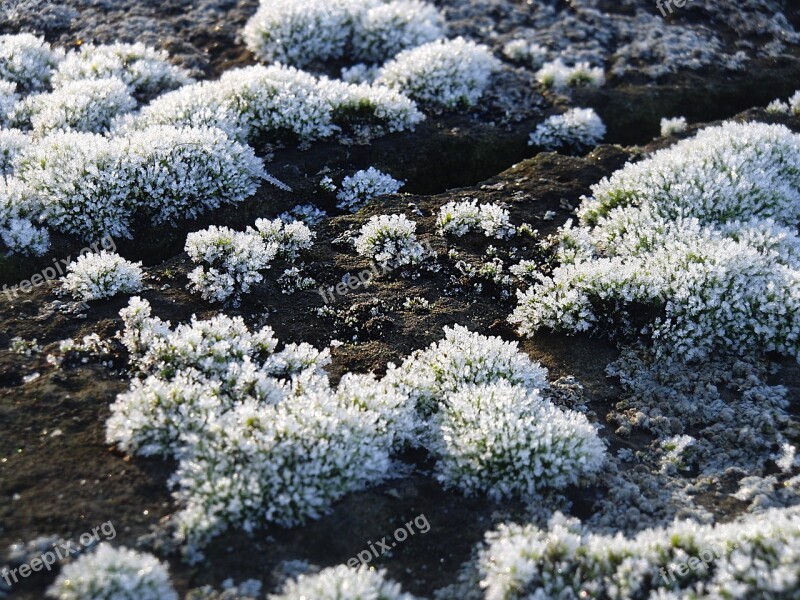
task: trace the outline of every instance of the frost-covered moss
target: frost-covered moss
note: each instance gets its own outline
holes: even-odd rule
[[[29,33],[0,35],[0,79],[16,83],[21,91],[40,91],[46,89],[50,82],[54,70],[65,55],[62,49],[53,50],[43,37],[38,37]]]
[[[54,87],[59,88],[71,82],[113,78],[120,79],[140,97],[151,97],[187,84],[192,81],[185,70],[169,62],[168,53],[148,47],[141,43],[130,44],[122,43],[106,45],[83,44],[78,51],[68,53],[58,66],[52,78]]]
[[[774,351],[791,356],[800,356],[800,297],[797,293],[799,239],[797,235],[800,165],[800,137],[781,126],[730,123],[706,130],[640,162],[628,165],[593,187],[593,197],[585,199],[578,211],[584,227],[562,229],[559,257],[562,264],[519,296],[519,305],[511,319],[525,335],[533,335],[541,327],[574,332],[599,328],[614,333],[644,334],[652,340],[659,355],[671,355],[684,361],[702,359],[719,350],[744,355]],[[642,307],[648,307],[646,323],[639,322]]]
[[[500,62],[492,54],[488,47],[460,38],[433,42],[402,52],[382,67],[378,73],[376,83],[398,90],[424,105],[451,109],[475,105],[488,87],[493,73],[500,68]]]
[[[744,600],[749,598],[790,599],[796,594],[800,561],[800,516],[797,509],[770,510],[732,522],[713,526],[681,521],[668,528],[647,529],[633,537],[597,535],[582,528],[580,522],[557,514],[551,519],[547,529],[540,529],[532,525],[504,525],[486,535],[486,543],[477,560],[481,589],[486,600],[521,600],[525,598],[582,598],[631,600],[642,598],[673,600],[688,598],[727,598]]]
[[[424,118],[410,99],[402,94],[381,86],[353,85],[339,81],[320,78],[296,69],[279,65],[255,66],[226,71],[218,81],[204,81],[164,94],[143,108],[136,118],[119,124],[124,128],[142,128],[159,124],[179,126],[211,126],[220,128],[236,139],[243,141],[260,141],[289,133],[304,142],[332,137],[351,126],[368,126],[374,134],[412,129]]]
[[[440,411],[433,416],[433,429],[429,438],[429,447],[437,460],[436,468],[437,478],[447,486],[455,486],[468,493],[483,492],[495,499],[512,498],[533,499],[542,488],[562,488],[598,471],[605,461],[605,449],[594,428],[582,414],[574,411],[562,411],[541,397],[539,390],[511,384],[508,380],[500,379],[493,383],[480,385],[466,385],[443,398]]]
[[[382,62],[403,50],[441,38],[444,33],[443,17],[433,5],[419,0],[318,0],[308,1],[288,0],[281,2],[264,1],[244,29],[243,36],[248,48],[261,59],[302,67],[313,63],[345,58],[354,61]]]
[[[142,286],[143,273],[141,269],[141,263],[133,263],[116,254],[103,250],[99,253],[93,253],[80,256],[77,260],[67,266],[67,273],[61,282],[61,290],[71,295],[75,300],[88,301],[111,297],[118,294],[139,292]]]
[[[387,579],[384,569],[377,571],[363,567],[355,570],[340,564],[340,566],[327,568],[316,574],[310,575],[302,575],[285,583],[280,593],[275,595],[270,595],[270,600],[299,600],[307,598],[317,600],[414,600],[413,596],[403,592],[399,584]]]
[[[78,559],[64,567],[54,583],[47,592],[47,596],[61,600],[161,600],[178,600],[178,596],[171,583],[167,566],[151,554],[141,553],[123,547],[117,549],[106,543],[101,543],[92,553],[81,555]]]

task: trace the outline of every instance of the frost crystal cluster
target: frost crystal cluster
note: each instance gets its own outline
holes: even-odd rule
[[[0,129],[0,177],[6,177],[13,174],[15,170],[15,161],[24,149],[30,145],[31,141],[30,137],[24,132],[16,129]]]
[[[361,229],[358,236],[355,240],[355,249],[359,255],[370,258],[380,265],[391,269],[419,264],[427,257],[426,251],[422,244],[418,242],[415,234],[416,223],[403,215],[387,215],[373,216]]]
[[[269,62],[277,62],[302,67],[315,62],[322,62],[344,58],[358,62],[383,62],[403,50],[439,39],[444,36],[444,18],[432,4],[418,0],[286,0],[279,2],[264,0],[256,13],[245,26],[243,37],[249,49],[260,58]]]
[[[560,58],[543,65],[536,73],[536,77],[540,84],[546,87],[561,91],[569,88],[585,86],[600,87],[605,83],[605,77],[603,69],[599,67],[592,67],[588,62],[579,62],[572,66],[565,65]]]
[[[594,147],[602,140],[606,133],[606,126],[594,110],[590,108],[573,108],[562,114],[549,117],[543,122],[530,134],[529,145],[539,147],[549,151],[567,148],[582,150]]]
[[[496,204],[478,204],[476,199],[457,202],[450,202],[441,207],[436,222],[437,230],[443,235],[451,235],[459,238],[470,232],[480,230],[485,236],[500,239],[509,239],[515,234],[516,230],[510,223],[509,211]]]
[[[687,598],[727,598],[743,600],[753,598],[792,598],[796,595],[800,565],[800,513],[797,508],[770,510],[732,522],[713,526],[678,521],[671,527],[644,530],[632,538],[594,534],[582,527],[579,521],[556,513],[544,530],[532,525],[503,525],[486,535],[486,543],[476,560],[484,600],[512,600],[556,598],[595,598],[680,600]]]
[[[16,83],[20,91],[34,92],[46,89],[50,82],[53,71],[64,57],[64,52],[60,50],[53,50],[43,38],[27,33],[0,35],[0,79]]]
[[[347,176],[342,180],[341,189],[337,192],[338,208],[355,212],[373,198],[379,196],[397,193],[404,184],[403,180],[399,181],[373,167],[355,172],[352,176]]]
[[[21,127],[29,126],[38,137],[56,131],[74,131],[103,133],[109,130],[115,117],[132,111],[137,105],[136,100],[131,96],[129,87],[119,78],[113,78],[82,81],[75,81],[66,83],[53,92],[33,95],[25,99],[16,110],[15,124]]]
[[[49,234],[47,230],[34,224],[39,212],[39,207],[23,184],[11,177],[7,179],[0,177],[0,239],[7,252],[39,256],[43,254],[49,249],[50,243]]]
[[[192,290],[200,293],[203,299],[214,302],[222,302],[232,297],[237,303],[241,295],[250,291],[251,285],[261,282],[263,277],[260,271],[267,269],[277,253],[277,245],[273,243],[265,243],[259,235],[254,235],[248,232],[238,232],[226,227],[211,226],[207,229],[191,233],[187,237],[185,249],[193,263],[200,264],[188,275]]]
[[[288,344],[281,351],[270,327],[251,332],[241,319],[219,315],[207,321],[197,320],[175,327],[152,316],[149,304],[135,297],[121,313],[126,327],[120,338],[131,353],[131,361],[145,379],[135,380],[130,390],[117,398],[107,425],[107,439],[125,451],[144,455],[161,454],[178,459],[178,468],[171,481],[182,509],[177,516],[180,537],[195,549],[229,526],[251,529],[269,522],[289,527],[324,514],[334,501],[349,493],[380,481],[392,474],[390,453],[412,437],[415,426],[413,406],[392,387],[369,376],[345,376],[337,389],[331,388],[322,368],[330,361],[328,350],[320,352],[307,344]]]
[[[382,67],[377,76],[376,83],[398,90],[424,105],[452,109],[472,106],[477,103],[489,85],[492,74],[500,68],[500,61],[494,57],[489,48],[459,37],[452,40],[439,40],[402,52]]]
[[[148,47],[141,43],[130,44],[116,43],[108,45],[84,44],[79,50],[69,53],[59,65],[52,77],[53,87],[59,88],[73,82],[100,79],[116,78],[122,81],[139,97],[148,98],[185,85],[192,81],[185,70],[169,62],[169,55],[165,52]]]
[[[387,373],[387,380],[403,389],[423,411],[430,411],[442,399],[470,385],[487,385],[502,380],[534,390],[547,388],[547,370],[520,351],[516,342],[507,342],[498,337],[481,335],[459,325],[444,328],[444,339],[434,343],[426,349],[414,351],[398,368],[392,365]]]
[[[192,289],[201,294],[204,299],[214,302],[223,302],[231,298],[237,304],[243,294],[248,293],[252,285],[263,281],[262,271],[269,268],[271,262],[277,257],[292,261],[296,259],[301,251],[309,249],[313,244],[314,233],[304,224],[298,221],[288,224],[281,220],[258,219],[255,223],[255,230],[249,227],[242,233],[226,227],[212,226],[208,229],[188,234],[185,249],[192,261],[200,265],[189,274]]]
[[[144,214],[155,224],[191,219],[220,205],[239,203],[254,193],[261,178],[269,178],[252,149],[232,141],[220,130],[158,127],[109,139],[95,134],[69,132],[50,135],[26,148],[19,158],[17,176],[45,224],[51,229],[90,240],[106,234],[115,237],[131,237],[130,224],[135,215]]]
[[[717,351],[729,351],[739,356],[773,351],[790,356],[800,356],[799,241],[796,228],[800,214],[800,136],[778,125],[728,123],[706,130],[640,162],[629,164],[592,188],[593,197],[585,199],[578,211],[583,227],[562,230],[561,265],[525,292],[519,292],[519,305],[511,319],[528,336],[542,327],[575,332],[603,327],[633,333],[642,329],[652,338],[660,355],[669,354],[684,360],[702,359]],[[636,324],[641,306],[649,307],[647,321]]]
[[[137,292],[141,290],[143,274],[140,263],[133,263],[114,253],[103,250],[99,253],[92,253],[83,255],[67,266],[67,275],[62,279],[61,286],[62,291],[71,295],[75,300],[88,301],[111,297],[117,295]]]
[[[444,397],[440,404],[441,410],[432,417],[434,426],[429,447],[437,459],[437,478],[447,486],[456,486],[468,493],[483,492],[496,499],[511,498],[532,499],[541,488],[560,488],[577,483],[582,478],[599,470],[605,459],[605,449],[595,429],[581,413],[561,410],[542,398],[538,389],[530,389],[501,379],[494,383],[462,386],[459,390]]]
[[[325,569],[316,574],[310,575],[303,574],[285,583],[280,594],[268,596],[270,600],[299,600],[305,598],[317,600],[414,600],[413,596],[403,592],[399,584],[387,579],[384,570],[375,570],[364,567],[354,569],[342,565]]]
[[[228,70],[216,81],[202,81],[162,95],[143,108],[139,115],[120,124],[120,128],[142,128],[159,124],[179,126],[207,126],[218,127],[239,141],[260,141],[288,133],[303,142],[329,138],[349,127],[371,127],[374,133],[402,131],[413,128],[425,118],[411,99],[384,86],[357,85],[317,77],[294,68],[281,65],[257,66]]]
[[[676,117],[674,118],[662,118],[660,122],[660,135],[664,137],[683,132],[687,129],[687,120],[683,117]]]
[[[101,543],[90,553],[81,555],[77,560],[65,566],[47,593],[50,597],[62,600],[178,600],[178,596],[170,581],[167,567],[151,554],[141,553],[122,547],[118,549],[107,543]]]

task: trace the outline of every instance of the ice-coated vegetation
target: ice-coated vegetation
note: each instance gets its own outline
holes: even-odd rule
[[[180,460],[172,482],[183,509],[178,515],[179,533],[193,549],[232,524],[249,529],[267,522],[290,526],[325,513],[332,502],[347,493],[381,481],[391,474],[390,452],[411,440],[415,426],[412,406],[402,394],[367,376],[347,376],[336,390],[330,387],[323,369],[330,359],[327,351],[319,352],[307,344],[291,345],[276,353],[278,343],[269,327],[251,333],[241,319],[220,315],[208,321],[196,321],[171,329],[169,324],[151,316],[150,304],[135,297],[121,313],[126,327],[121,339],[130,352],[133,365],[146,377],[117,398],[107,425],[107,439],[129,453],[172,455]],[[216,484],[210,489],[209,478]]]
[[[29,33],[0,35],[0,79],[16,83],[21,92],[40,91],[46,89],[50,82],[54,70],[65,55],[62,49],[55,50],[42,38]]]
[[[339,201],[337,207],[351,212],[355,212],[374,197],[382,195],[395,194],[401,189],[405,182],[394,179],[391,175],[384,173],[373,167],[363,170],[359,170],[352,175],[344,177],[336,196]]]
[[[166,52],[148,47],[141,43],[130,44],[122,43],[116,43],[107,45],[84,44],[76,51],[68,53],[58,66],[52,77],[53,86],[59,88],[71,82],[99,79],[116,78],[124,82],[139,97],[151,97],[182,86],[192,81],[185,70],[169,62],[169,56]]]
[[[418,0],[314,0],[310,1],[288,0],[277,2],[263,0],[256,13],[245,26],[243,36],[248,48],[262,60],[303,67],[312,63],[345,58],[352,61],[383,62],[403,50],[439,39],[444,36],[444,19],[432,4]]]
[[[542,86],[560,91],[570,88],[586,86],[599,87],[605,83],[604,70],[600,67],[593,67],[587,62],[579,62],[571,66],[566,66],[560,58],[554,61],[546,63],[536,72],[536,79]]]
[[[311,249],[316,234],[306,225],[302,221],[287,222],[279,218],[273,220],[265,219],[257,219],[254,224],[256,230],[265,243],[274,243],[277,247],[277,256],[293,262],[301,252]]]
[[[514,236],[516,229],[510,222],[510,216],[508,210],[496,204],[489,203],[478,205],[476,200],[453,201],[446,204],[441,207],[436,221],[437,231],[443,235],[451,235],[459,238],[470,232],[479,230],[487,237],[501,239],[508,239]]]
[[[434,424],[428,447],[437,458],[437,478],[447,486],[455,486],[468,493],[482,492],[495,499],[512,498],[532,499],[543,488],[562,488],[598,471],[605,461],[605,449],[594,428],[582,414],[574,411],[562,411],[541,397],[538,389],[515,385],[502,378],[494,383],[462,386],[456,391],[445,396],[440,403],[440,411],[432,417]]]
[[[105,79],[73,81],[64,84],[53,92],[29,96],[18,107],[15,112],[15,124],[21,127],[30,126],[37,136],[43,136],[56,131],[73,131],[103,133],[110,129],[112,121],[118,116],[132,111],[137,105],[136,100],[131,96],[129,87],[121,80],[115,77]]]
[[[794,508],[771,510],[716,526],[677,521],[672,527],[644,530],[632,538],[594,534],[582,527],[580,521],[555,514],[545,530],[532,525],[503,525],[486,535],[486,542],[477,559],[478,576],[484,600],[521,600],[525,598],[595,598],[679,600],[689,598],[726,598],[743,600],[752,598],[789,599],[796,594],[800,561],[800,512]]]
[[[599,115],[591,108],[573,108],[560,115],[556,115],[549,117],[543,122],[530,134],[529,145],[538,147],[548,150],[557,150],[565,148],[573,148],[577,150],[584,150],[596,146],[604,137],[606,133],[606,127]]]
[[[317,600],[415,600],[414,596],[403,592],[399,584],[386,578],[385,570],[376,570],[365,567],[354,569],[341,565],[325,569],[316,574],[310,575],[303,574],[285,583],[280,593],[269,596],[269,600],[299,600],[307,598]]]
[[[592,224],[615,207],[634,206],[650,207],[658,214],[671,219],[695,217],[705,223],[709,222],[772,218],[782,222],[795,224],[800,214],[800,161],[800,136],[782,126],[753,123],[742,124],[729,122],[717,127],[706,128],[693,137],[656,153],[646,160],[628,165],[592,188],[593,200],[585,202],[579,213],[583,221]]]
[[[15,170],[15,161],[25,148],[31,144],[31,138],[25,132],[15,129],[0,129],[0,176],[4,177],[13,174]]]
[[[360,230],[354,242],[356,251],[359,255],[364,256],[389,269],[417,265],[423,261],[427,255],[426,250],[416,237],[416,223],[403,215],[394,214],[373,216]]]
[[[662,118],[660,122],[660,134],[662,137],[676,134],[684,131],[688,128],[687,122],[685,117],[676,117],[672,118]]]
[[[133,263],[114,253],[103,250],[98,253],[91,253],[83,255],[67,266],[67,275],[61,279],[61,291],[70,295],[76,300],[88,301],[112,297],[118,294],[128,294],[140,291],[142,286],[143,272],[141,268],[141,263]]]
[[[49,589],[47,595],[58,600],[178,600],[178,596],[170,581],[167,566],[151,554],[142,553],[122,547],[117,549],[107,543],[101,543],[91,552],[80,556],[77,560],[63,567],[56,580]]]
[[[252,285],[263,280],[261,271],[267,269],[277,253],[277,243],[265,243],[261,236],[245,232],[238,232],[226,227],[212,226],[205,230],[191,233],[187,236],[185,249],[193,263],[200,264],[189,275],[191,289],[201,294],[203,299],[214,302],[222,302],[232,297],[235,302],[239,300],[241,295],[249,292]]]
[[[15,82],[0,80],[0,127],[5,127],[9,126],[12,112],[19,101],[20,96],[17,92],[17,85]]]
[[[221,130],[185,128],[157,127],[109,139],[96,134],[69,132],[60,132],[46,137],[24,149],[19,159],[17,176],[48,227],[54,230],[78,236],[86,240],[97,239],[105,234],[115,237],[132,237],[130,225],[134,215],[144,214],[155,224],[191,219],[220,205],[240,202],[254,193],[261,177],[278,183],[267,175],[252,149],[232,141]]]
[[[503,55],[510,60],[517,62],[523,62],[527,63],[533,68],[539,68],[547,60],[548,52],[546,48],[534,42],[529,42],[524,39],[515,39],[508,42],[503,46],[502,51]]]
[[[223,302],[231,298],[237,304],[243,294],[248,293],[252,285],[263,281],[262,271],[267,269],[276,256],[293,262],[302,251],[308,250],[313,244],[314,233],[302,222],[286,223],[280,219],[258,219],[255,223],[255,230],[249,227],[242,233],[226,227],[212,226],[208,229],[188,234],[185,249],[192,261],[199,265],[189,275],[190,287],[205,299],[214,302]]]
[[[33,220],[37,217],[38,208],[30,193],[18,180],[11,178],[6,179],[0,178],[0,239],[6,252],[33,255],[40,255],[47,251],[50,245],[49,234],[47,230],[34,224]]]
[[[636,307],[652,307],[646,329],[658,352],[687,360],[707,358],[712,352],[725,350],[738,355],[774,351],[790,356],[800,356],[800,308],[798,258],[800,243],[795,228],[798,220],[800,137],[782,126],[728,123],[704,131],[638,163],[629,164],[592,188],[593,198],[586,198],[578,211],[583,227],[562,229],[559,253],[562,263],[550,276],[543,277],[526,292],[519,292],[519,305],[511,319],[523,334],[532,335],[541,327],[574,332],[601,328],[635,332]]]
[[[444,338],[425,349],[415,351],[398,366],[390,365],[386,379],[406,392],[425,413],[435,409],[439,401],[469,385],[489,385],[502,379],[530,390],[539,390],[547,388],[547,370],[519,350],[516,342],[507,342],[498,337],[482,335],[459,325],[444,328]]]
[[[422,45],[402,52],[382,67],[378,73],[376,83],[398,90],[426,106],[452,109],[472,106],[477,103],[489,85],[493,73],[500,68],[500,63],[487,47],[459,37],[452,40],[441,40]]]
[[[253,141],[288,133],[305,142],[332,137],[351,126],[369,127],[373,134],[412,129],[425,118],[409,98],[384,86],[356,85],[314,76],[284,65],[257,66],[228,70],[216,81],[202,81],[162,95],[143,108],[139,116],[120,124],[122,128],[143,128],[157,124],[180,126],[211,126],[220,128],[239,141]]]

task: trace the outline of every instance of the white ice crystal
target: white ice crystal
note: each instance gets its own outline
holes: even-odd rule
[[[26,33],[0,35],[0,79],[17,83],[20,90],[29,91],[37,91],[44,90],[48,86],[54,69],[63,58],[64,54],[63,50],[53,50],[44,38]]]
[[[543,122],[530,134],[529,145],[536,146],[549,150],[558,150],[564,148],[574,148],[580,150],[594,147],[602,140],[606,133],[606,126],[594,110],[590,108],[573,108],[562,114],[549,117]]]
[[[530,390],[540,390],[548,387],[547,370],[519,350],[516,342],[508,342],[493,336],[484,336],[459,325],[444,328],[445,338],[423,350],[417,350],[404,360],[398,368],[391,364],[385,380],[398,386],[425,410],[435,406],[437,402],[469,385],[493,384],[502,379]]]
[[[504,524],[486,535],[486,543],[476,560],[484,600],[510,600],[589,597],[628,600],[642,598],[679,600],[685,598],[791,598],[797,590],[800,559],[800,512],[795,508],[775,509],[728,523],[713,526],[677,521],[672,527],[647,529],[632,538],[594,534],[582,527],[579,521],[556,513],[545,530],[531,525]]]
[[[264,1],[245,27],[243,37],[249,49],[260,58],[269,62],[279,62],[300,67],[315,62],[346,58],[358,61],[381,62],[404,50],[441,38],[444,33],[443,17],[433,5],[419,0],[286,0],[279,3]]]
[[[119,123],[121,128],[141,128],[161,124],[180,126],[210,126],[219,128],[239,141],[254,141],[289,132],[304,142],[332,137],[354,121],[361,125],[366,121],[376,133],[410,130],[424,118],[410,99],[395,91],[379,86],[345,84],[341,81],[320,79],[302,71],[281,65],[262,66],[258,65],[225,72],[218,81],[202,81],[164,94],[143,108],[137,118]]]
[[[513,61],[518,62],[526,62],[533,68],[539,69],[547,58],[548,52],[546,48],[538,44],[522,39],[515,39],[506,43],[503,47],[502,51],[504,56]]]
[[[182,508],[176,517],[179,536],[194,550],[230,525],[250,529],[269,523],[291,526],[326,513],[332,503],[347,493],[377,483],[392,474],[390,454],[414,440],[416,423],[413,407],[401,392],[368,376],[345,375],[338,389],[331,389],[323,368],[330,360],[329,350],[319,351],[307,344],[290,344],[276,353],[277,342],[269,326],[251,332],[241,319],[219,315],[207,321],[195,320],[175,328],[153,316],[148,303],[135,297],[121,313],[126,328],[120,337],[130,352],[132,363],[147,379],[134,382],[130,390],[117,398],[106,428],[108,441],[131,453],[171,455],[180,462],[171,482]]]
[[[206,300],[214,302],[222,302],[230,298],[237,302],[241,295],[249,292],[252,285],[260,282],[263,278],[261,271],[267,269],[278,252],[278,244],[264,241],[261,236],[250,232],[238,232],[226,227],[211,226],[207,229],[191,233],[187,237],[185,249],[192,261],[199,265],[188,275],[192,290],[198,292]]]
[[[167,565],[158,561],[156,557],[150,554],[142,553],[122,547],[118,549],[107,543],[101,543],[92,552],[81,555],[78,559],[62,568],[56,580],[48,590],[47,595],[58,600],[152,600],[178,600],[178,596],[171,583]]]
[[[570,331],[585,331],[598,327],[631,332],[635,327],[631,310],[640,305],[656,310],[646,327],[659,355],[667,353],[684,361],[706,358],[715,351],[727,350],[739,356],[772,351],[798,357],[800,336],[797,254],[800,242],[794,229],[798,220],[800,137],[782,126],[728,123],[706,130],[640,162],[629,164],[592,188],[594,197],[585,199],[579,210],[584,228],[563,230],[572,248],[564,263],[525,292],[519,292],[520,304],[511,319],[528,336],[541,327]]]
[[[191,218],[223,204],[240,202],[255,192],[260,178],[282,185],[267,174],[252,149],[230,140],[218,129],[173,128],[164,126],[110,138],[87,133],[59,132],[43,138],[22,151],[17,168],[18,178],[37,203],[44,221],[51,229],[79,236],[87,240],[96,239],[105,234],[115,237],[131,237],[130,224],[134,214],[144,214],[155,224],[172,223]]]
[[[492,74],[500,68],[500,61],[493,56],[489,48],[459,37],[451,40],[433,42],[402,52],[383,66],[379,72],[376,83],[401,91],[422,104],[435,107],[454,108],[471,106],[477,103],[489,85]]]
[[[23,101],[19,110],[25,115],[24,121],[30,120],[30,125],[36,135],[42,136],[55,131],[75,131],[101,133],[108,131],[114,118],[131,111],[136,107],[136,100],[131,96],[129,87],[118,78],[112,77],[104,79],[68,82],[53,92],[33,95]]]
[[[672,135],[683,132],[687,129],[687,122],[685,117],[677,117],[673,118],[662,118],[660,122],[660,135],[663,137]]]
[[[447,486],[456,486],[469,494],[483,492],[496,499],[511,498],[531,499],[543,488],[560,488],[576,483],[582,478],[598,471],[605,461],[605,449],[594,428],[583,415],[577,412],[560,410],[541,397],[538,389],[514,385],[507,380],[500,379],[492,384],[467,385],[448,395],[440,402],[440,411],[432,417],[434,430],[430,436],[429,447],[437,460],[436,477]]]
[[[149,97],[186,85],[192,81],[185,70],[169,62],[169,55],[165,52],[148,47],[141,43],[130,44],[122,43],[105,45],[83,44],[78,51],[68,53],[53,75],[53,86],[59,88],[70,82],[110,78],[119,78],[138,95]]]
[[[41,255],[49,248],[50,242],[47,230],[34,224],[39,209],[37,201],[21,182],[13,177],[5,178],[0,177],[0,239],[7,250],[13,253],[18,253],[34,255]]]
[[[71,295],[75,300],[88,301],[111,297],[120,294],[126,294],[141,291],[143,274],[140,263],[133,263],[116,254],[103,250],[98,253],[90,253],[83,255],[67,266],[67,273],[61,281],[61,290]]]
[[[515,227],[510,224],[510,216],[508,210],[499,205],[490,203],[478,205],[476,199],[461,201],[451,201],[441,207],[436,222],[437,230],[443,235],[452,235],[459,238],[472,231],[481,230],[485,236],[500,239],[508,239],[515,234]]]
[[[15,170],[15,162],[17,157],[21,154],[22,150],[31,144],[31,139],[25,132],[15,129],[0,129],[0,177],[13,174]]]
[[[277,245],[277,256],[293,262],[301,252],[308,250],[313,246],[313,241],[316,236],[302,221],[286,222],[279,217],[273,220],[265,219],[256,219],[255,224],[255,230],[261,237],[267,245],[273,244]]]
[[[20,97],[17,91],[17,85],[15,82],[0,80],[0,127],[5,127],[9,125],[9,119],[15,107],[19,101]]]
[[[325,569],[316,574],[310,575],[303,574],[285,583],[279,594],[269,596],[269,600],[300,600],[304,599],[323,600],[414,600],[414,596],[403,592],[399,584],[387,579],[384,570],[376,570],[365,567],[354,569],[342,565]]]
[[[118,145],[108,139],[97,134],[70,132],[58,132],[39,141],[23,151],[19,159],[17,174],[24,187],[32,193],[39,204],[43,220],[50,229],[79,236],[88,241],[107,235],[114,237],[129,237],[133,207],[130,195],[133,185],[133,172],[120,166]]]
[[[253,195],[262,179],[284,190],[286,186],[269,175],[251,148],[230,139],[220,130],[203,128],[179,128],[164,126],[134,132],[115,139],[123,158],[122,167],[133,174],[132,201],[137,208],[147,213],[154,224],[173,223],[195,218],[201,214],[225,204],[236,204]]]
[[[358,236],[355,240],[355,248],[358,254],[370,258],[380,265],[393,269],[400,267],[417,265],[426,258],[425,248],[418,242],[415,234],[416,223],[403,215],[387,215],[373,216],[361,229]]]
[[[605,77],[603,69],[599,67],[592,67],[588,62],[579,62],[571,66],[565,65],[560,58],[543,65],[536,73],[536,77],[540,84],[546,87],[553,88],[558,91],[573,87],[587,86],[600,87],[605,83]]]
[[[359,170],[352,175],[344,177],[340,188],[336,195],[339,201],[338,208],[355,212],[371,199],[377,196],[397,193],[404,184],[403,180],[399,181],[373,167],[363,170]]]

